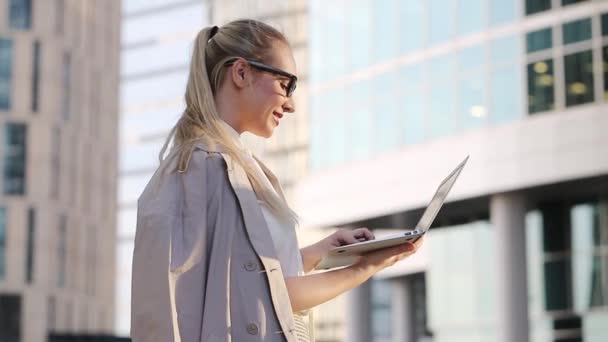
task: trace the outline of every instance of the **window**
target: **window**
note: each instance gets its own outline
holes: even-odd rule
[[[27,215],[27,239],[26,252],[27,250],[26,259],[26,282],[30,285],[33,281],[34,276],[35,246],[35,239],[36,217],[35,208],[29,208]]]
[[[424,7],[424,3],[417,1],[399,1],[400,11],[400,17],[401,19],[399,23],[400,27],[399,31],[400,35],[401,48],[401,52],[406,53],[423,47],[427,32],[427,18]]]
[[[522,72],[520,65],[513,64],[508,66],[494,68],[490,76],[490,103],[489,120],[493,123],[501,123],[515,120],[521,117],[523,113],[522,104],[521,86]]]
[[[373,3],[373,23],[374,33],[372,42],[374,46],[372,50],[374,53],[375,61],[377,62],[388,59],[393,58],[397,55],[398,44],[394,43],[398,41],[398,36],[399,30],[397,14],[395,11],[396,4],[394,0],[375,0]]]
[[[70,110],[71,104],[70,106],[71,96],[71,57],[69,53],[65,53],[63,57],[62,84],[63,83],[62,87],[63,91],[62,104],[62,113],[64,120],[68,120],[70,117]]]
[[[601,25],[602,35],[604,36],[608,36],[608,13],[601,15]]]
[[[456,9],[455,6],[455,0],[431,0],[427,2],[430,16],[430,28],[429,37],[432,44],[440,43],[449,39],[453,34],[456,18],[454,14]]]
[[[11,40],[5,39],[0,38],[0,110],[9,110],[11,106],[11,93],[12,67],[12,60],[13,44]]]
[[[58,199],[61,180],[60,176],[61,160],[60,155],[61,157],[61,129],[58,125],[53,128],[53,133],[51,145],[51,168],[50,197],[53,199]]]
[[[6,209],[0,207],[0,280],[4,280],[6,277],[6,230],[7,224]]]
[[[563,44],[568,44],[591,39],[591,20],[592,19],[588,18],[567,23],[563,25]]]
[[[489,0],[490,14],[490,23],[494,25],[501,24],[513,21],[517,16],[517,6],[518,0]]]
[[[403,126],[402,142],[406,144],[415,144],[423,141],[425,137],[425,123],[426,85],[424,75],[424,64],[417,64],[404,67],[399,73],[398,77],[401,81],[400,89],[401,93],[398,98],[402,99],[400,110],[404,119]]]
[[[608,100],[608,67],[604,67],[603,69],[604,75],[604,98],[607,102]],[[608,46],[604,46],[602,51],[603,59],[603,63],[604,65],[608,65]]]
[[[483,125],[487,116],[487,107],[485,101],[486,88],[484,84],[484,72],[486,68],[485,49],[483,45],[476,45],[471,47],[461,50],[458,57],[459,65],[458,86],[456,87],[458,94],[458,102],[456,120],[456,125],[463,130],[467,130],[477,128]]]
[[[459,18],[458,23],[458,33],[463,34],[467,34],[480,31],[484,26],[484,12],[485,8],[484,4],[485,0],[467,0],[458,2],[458,11],[456,12]]]
[[[594,101],[594,90],[593,71],[592,50],[575,53],[564,56],[565,79],[566,85],[566,106],[571,106],[590,102]]]
[[[527,48],[527,52],[530,53],[553,47],[552,46],[552,32],[551,28],[543,29],[527,33],[526,38]]]
[[[61,288],[65,287],[66,283],[66,273],[67,251],[67,218],[64,214],[59,217],[58,237],[57,252],[58,267],[57,280],[57,287]]]
[[[551,0],[526,0],[526,15],[534,14],[540,12],[548,10],[551,8]]]
[[[20,331],[21,323],[21,297],[18,295],[8,295],[2,294],[0,297],[0,341],[21,341]]]
[[[27,148],[26,144],[27,132],[25,124],[15,123],[8,123],[5,127],[5,139],[4,143],[5,147],[4,166],[4,195],[21,195],[25,194],[26,188],[26,152]]]
[[[9,16],[10,20],[9,24],[11,29],[27,29],[31,28],[32,8],[32,0],[9,0]]]
[[[391,341],[392,321],[392,286],[389,280],[377,280],[375,279],[371,281],[371,302],[372,336],[374,341]]]
[[[528,64],[527,68],[528,80],[528,110],[530,114],[538,112],[550,110],[554,108],[554,83],[553,60],[550,59]]]
[[[40,41],[35,41],[34,43],[32,75],[32,87],[31,110],[37,113],[39,105],[40,73],[40,53],[41,55],[40,46]]]

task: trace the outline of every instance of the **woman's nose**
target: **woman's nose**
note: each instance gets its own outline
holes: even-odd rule
[[[289,97],[282,107],[283,107],[284,112],[288,112],[291,113],[295,112],[295,102],[293,98],[294,97]]]

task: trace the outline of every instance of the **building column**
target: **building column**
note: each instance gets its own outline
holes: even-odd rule
[[[372,340],[371,321],[371,314],[372,310],[371,299],[371,279],[347,293],[346,329],[346,341],[353,342],[368,342]]]
[[[412,325],[413,320],[412,315],[412,307],[409,281],[404,277],[399,277],[391,280],[392,291],[391,314],[392,312],[391,330],[392,342],[413,342],[412,333],[413,328]]]
[[[506,193],[492,196],[490,200],[490,218],[495,234],[497,290],[497,336],[499,342],[527,342],[529,338],[527,287],[527,275],[525,216],[526,212],[524,195],[520,193]]]

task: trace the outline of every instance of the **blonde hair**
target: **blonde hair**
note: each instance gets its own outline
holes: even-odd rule
[[[258,198],[266,203],[273,213],[290,222],[297,223],[299,218],[282,197],[278,196],[272,189],[268,189],[250,164],[245,161],[242,151],[229,134],[221,125],[221,119],[217,111],[214,97],[220,86],[226,72],[225,63],[235,57],[262,61],[268,58],[274,42],[279,41],[289,45],[284,35],[272,27],[256,20],[237,20],[220,27],[215,26],[202,29],[195,39],[185,97],[186,107],[177,123],[170,132],[159,154],[159,161],[163,161],[165,152],[172,141],[178,155],[178,172],[186,171],[196,143],[201,142],[210,145],[218,144],[224,148],[227,154],[243,168]]]

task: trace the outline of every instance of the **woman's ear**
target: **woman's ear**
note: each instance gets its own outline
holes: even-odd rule
[[[233,83],[236,87],[240,89],[245,88],[249,84],[250,80],[248,79],[251,75],[249,65],[244,60],[239,58],[232,65],[230,69],[230,73],[231,79]]]

